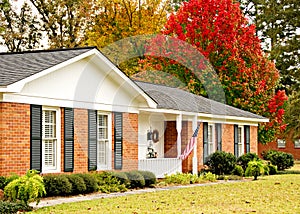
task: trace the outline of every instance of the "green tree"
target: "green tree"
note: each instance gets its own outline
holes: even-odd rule
[[[263,44],[264,51],[269,52],[269,58],[274,61],[281,75],[279,89],[285,89],[289,95],[294,90],[300,90],[300,78],[299,74],[300,70],[300,36],[297,32],[297,28],[299,31],[300,21],[300,5],[298,0],[240,0],[242,8],[245,14],[256,26],[256,32]]]
[[[30,7],[26,2],[21,6],[20,10],[17,9],[15,4],[13,4],[8,0],[2,0],[0,3],[0,40],[2,40],[0,43],[5,47],[6,47],[9,52],[14,52],[23,51],[29,49],[33,49],[40,46],[41,37],[42,35],[39,26],[38,22],[36,21],[37,17],[33,15],[32,11]]]

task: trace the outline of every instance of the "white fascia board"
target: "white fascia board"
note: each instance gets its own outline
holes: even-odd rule
[[[157,107],[157,103],[150,97],[138,86],[127,76],[118,68],[105,56],[100,52],[95,50],[95,54],[110,67],[125,81],[136,91],[139,93],[137,94],[141,94],[147,102],[150,108],[155,108]]]
[[[23,79],[4,88],[0,88],[0,92],[8,92],[17,93],[21,92],[21,91],[25,84],[50,73],[66,66],[78,61],[91,55],[94,54],[94,49],[91,50],[86,52],[68,60],[56,65],[37,73],[24,79]]]
[[[219,115],[208,114],[202,113],[188,112],[176,110],[168,109],[153,109],[143,108],[145,109],[140,109],[140,112],[147,112],[160,113],[173,114],[177,115],[180,114],[188,116],[195,116],[195,114],[198,118],[198,121],[208,122],[212,122],[217,123],[217,122],[229,124],[237,124],[235,123],[241,124],[258,125],[258,123],[266,122],[270,122],[268,118],[258,119],[260,118],[250,118],[233,116]]]

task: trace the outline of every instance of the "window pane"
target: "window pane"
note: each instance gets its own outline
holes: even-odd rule
[[[281,139],[279,139],[277,140],[278,148],[285,148],[285,144],[286,144],[285,140]]]
[[[44,163],[45,167],[55,167],[55,156],[56,144],[56,140],[44,140]]]
[[[294,147],[296,148],[300,148],[300,139],[296,139],[294,142]]]
[[[107,115],[98,115],[98,139],[100,140],[104,139],[108,139],[108,127],[107,123],[108,117]]]
[[[44,110],[43,113],[43,138],[56,138],[56,112],[54,111]]]
[[[107,165],[107,159],[106,154],[108,141],[99,141],[98,146],[98,160],[100,165]]]

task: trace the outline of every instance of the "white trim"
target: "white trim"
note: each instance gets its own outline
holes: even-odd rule
[[[244,135],[245,137],[244,132],[244,126],[240,125],[238,125],[238,134],[237,132],[238,136],[238,147],[237,145],[238,149],[238,153],[237,151],[238,157],[239,157],[245,153],[245,144]],[[240,138],[241,136],[241,141],[239,144],[239,129],[241,129],[241,135]],[[241,149],[241,153],[239,152],[239,148],[240,144],[242,148]]]
[[[52,169],[48,168],[45,167],[43,163],[44,163],[44,155],[43,150],[44,152],[43,138],[42,141],[42,173],[52,173],[61,172],[61,112],[60,108],[56,107],[42,106],[42,111],[48,110],[51,111],[55,111],[56,113],[56,136],[57,140],[56,147],[56,167]]]
[[[178,158],[181,154],[181,139],[182,123],[182,114],[178,114],[180,115],[177,115],[176,119],[176,123],[177,137],[177,156]]]
[[[215,131],[215,124],[213,123],[208,123],[208,155],[210,155],[216,151],[216,141],[215,136],[216,138]],[[210,132],[212,140],[211,143],[209,137],[210,127],[212,127],[212,128],[211,132],[212,130],[211,134]],[[212,150],[210,150],[210,145],[212,145]]]
[[[98,116],[101,115],[106,115],[107,117],[107,122],[108,146],[106,153],[107,157],[106,158],[107,164],[108,165],[104,166],[99,165],[98,155],[97,156],[97,170],[112,170],[112,115],[110,112],[106,112],[100,111],[98,109],[97,114],[97,145],[98,143]],[[98,154],[98,150],[97,153]]]

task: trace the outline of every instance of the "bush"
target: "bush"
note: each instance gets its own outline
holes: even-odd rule
[[[248,165],[248,161],[249,162],[255,159],[259,159],[258,155],[254,153],[247,153],[237,158],[237,165],[240,165],[243,169],[243,171],[245,171]]]
[[[269,175],[273,175],[277,174],[277,166],[275,166],[269,163],[267,166],[268,166],[269,171]]]
[[[203,176],[203,180],[207,180],[208,181],[213,182],[217,180],[216,175],[210,172],[207,173],[203,174],[205,175],[201,175]]]
[[[30,202],[37,201],[37,205],[40,200],[41,197],[46,194],[45,187],[43,182],[43,178],[39,175],[38,175],[36,170],[28,170],[26,174],[23,176],[8,183],[4,189],[4,195],[10,200],[14,202],[18,199],[26,205]]]
[[[86,186],[86,191],[85,189],[84,193],[92,193],[97,191],[98,189],[97,181],[93,174],[76,174],[79,176],[83,179]]]
[[[7,184],[7,178],[4,176],[0,176],[0,189],[2,189],[2,191]]]
[[[243,166],[237,165],[236,164],[231,174],[233,175],[242,176],[243,176],[244,172],[243,168],[241,167]]]
[[[46,175],[43,177],[44,179],[45,188],[47,193],[47,196],[63,196],[71,194],[72,190],[72,185],[67,176],[67,175],[62,174],[58,175],[54,175],[48,174],[50,175]]]
[[[145,186],[148,187],[154,187],[157,181],[155,174],[149,171],[138,171],[144,178],[145,182]]]
[[[103,172],[95,174],[94,175],[97,181],[98,186],[98,190],[105,193],[118,192],[123,192],[127,191],[125,184],[121,183],[121,182],[118,178],[114,177],[112,172]]]
[[[211,172],[217,175],[228,174],[230,174],[234,168],[236,163],[236,158],[233,154],[224,152],[222,151],[217,151],[209,156],[206,164]]]
[[[257,177],[264,174],[265,172],[265,167],[264,163],[261,160],[257,159],[259,160],[254,160],[249,162],[248,165],[247,170],[246,168],[245,175],[248,176],[254,176],[254,180],[257,180]]]
[[[84,193],[86,190],[86,185],[83,178],[77,174],[70,174],[72,175],[68,175],[67,177],[72,186],[72,189],[70,194],[74,194],[73,195]]]
[[[112,177],[113,177],[117,178],[120,182],[120,184],[124,184],[126,188],[130,188],[130,181],[126,173],[124,172],[110,172],[112,173]]]
[[[22,212],[32,211],[33,210],[32,207],[29,206],[24,204],[25,203],[14,203],[6,201],[0,201],[0,214],[16,214]]]
[[[292,154],[279,151],[274,150],[270,150],[268,151],[263,153],[263,158],[266,160],[270,161],[273,165],[277,166],[277,169],[280,170],[284,170],[290,168],[294,165],[294,159]]]
[[[127,176],[130,181],[130,187],[133,188],[143,188],[145,185],[145,181],[143,176],[137,171],[128,171],[130,172],[125,172]]]

